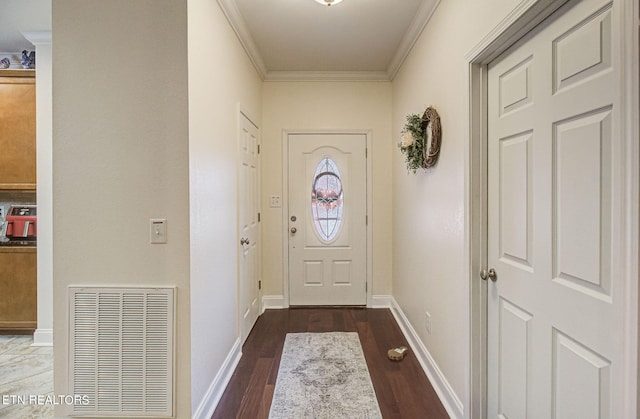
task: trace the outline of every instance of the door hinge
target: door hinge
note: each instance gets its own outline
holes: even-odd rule
[[[258,287],[260,291],[261,289],[261,280],[258,281]]]
[[[368,158],[368,148],[365,148],[365,158]]]
[[[366,215],[365,218],[365,223],[368,227],[368,215]]]
[[[368,292],[368,284],[369,283],[365,282],[365,292]]]
[[[257,146],[257,154],[260,154],[261,150],[261,147],[259,143]]]
[[[259,211],[257,217],[259,223],[261,220],[261,214]]]

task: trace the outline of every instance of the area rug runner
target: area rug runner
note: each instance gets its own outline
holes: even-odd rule
[[[286,336],[269,417],[271,419],[317,419],[356,418],[368,419],[382,418],[357,332],[330,332],[328,333],[290,333]]]

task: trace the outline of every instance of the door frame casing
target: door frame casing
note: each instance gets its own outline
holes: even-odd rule
[[[465,417],[476,419],[486,417],[487,374],[487,284],[479,278],[478,272],[487,264],[487,189],[487,64],[566,3],[575,0],[524,0],[514,9],[465,56],[468,66],[469,138],[465,145],[465,247],[466,275],[469,281],[469,356],[467,376],[468,388]],[[625,184],[620,192],[624,195],[625,264],[621,269],[624,293],[623,309],[625,326],[624,359],[626,375],[624,381],[625,417],[636,417],[636,412],[640,412],[640,399],[637,395],[638,383],[637,367],[639,362],[638,345],[639,256],[638,252],[640,221],[640,148],[638,141],[640,126],[638,119],[640,112],[639,96],[640,82],[638,55],[640,48],[638,21],[640,10],[636,0],[614,0],[616,30],[621,34],[623,41],[620,52],[622,62],[619,71],[621,96],[620,129],[626,151]]]
[[[367,151],[365,155],[366,165],[366,214],[368,221],[366,227],[366,307],[372,307],[373,284],[372,283],[372,256],[373,252],[372,243],[372,227],[373,223],[372,210],[372,174],[371,159],[368,154],[368,150],[371,150],[372,136],[371,130],[283,130],[282,137],[282,230],[282,243],[283,275],[282,281],[283,291],[283,308],[288,308],[290,304],[289,285],[289,222],[288,218],[289,210],[289,198],[288,194],[289,186],[288,178],[289,174],[289,135],[364,135],[366,140],[365,145]]]

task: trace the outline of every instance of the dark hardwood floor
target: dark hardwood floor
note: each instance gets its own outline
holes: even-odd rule
[[[383,418],[434,419],[449,417],[414,355],[411,351],[401,362],[394,362],[387,359],[387,350],[402,345],[408,345],[389,309],[340,308],[293,308],[283,310],[267,310],[258,320],[243,347],[243,355],[224,393],[212,418],[217,419],[242,418],[268,418],[272,398],[274,391],[281,354],[286,334],[290,332],[320,332],[337,331],[358,332]]]

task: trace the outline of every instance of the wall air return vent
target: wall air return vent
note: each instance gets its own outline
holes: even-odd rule
[[[69,414],[74,417],[165,418],[174,416],[174,322],[175,288],[149,288],[69,287],[70,313],[70,392],[77,397],[82,396],[82,403],[75,403],[70,409]]]

